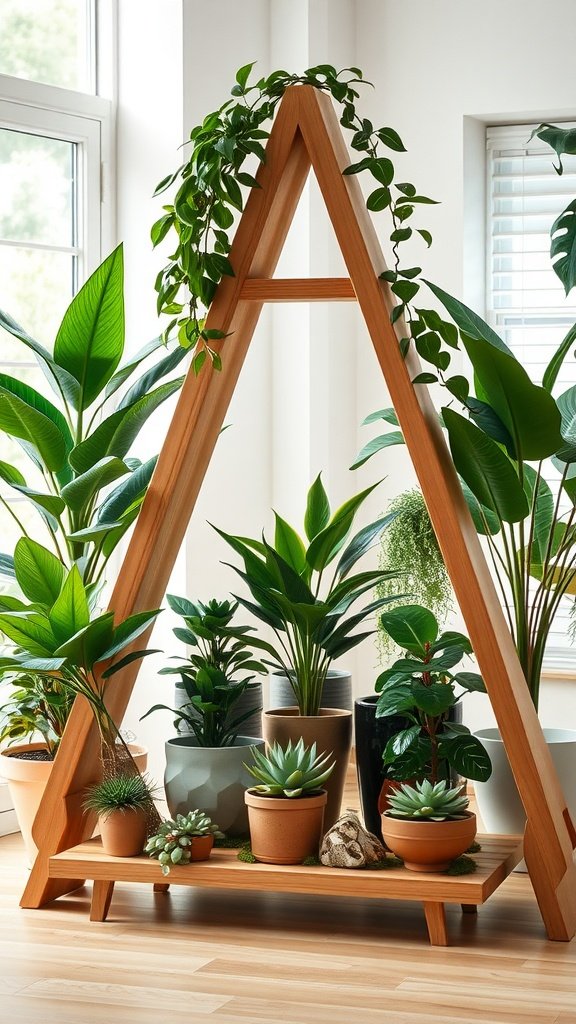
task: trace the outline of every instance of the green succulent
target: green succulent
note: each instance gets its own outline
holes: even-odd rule
[[[191,857],[191,846],[193,838],[211,835],[222,839],[224,835],[219,829],[203,811],[197,809],[190,811],[187,815],[177,814],[175,819],[168,819],[161,824],[156,834],[151,837],[146,844],[145,851],[151,857],[158,859],[164,876],[168,874],[172,865],[180,864],[184,865],[190,863]]]
[[[455,820],[463,817],[469,803],[468,797],[463,794],[461,787],[448,788],[444,779],[434,785],[428,780],[424,780],[413,787],[407,784],[403,784],[388,797],[389,809],[385,812],[388,816],[396,818],[423,819],[434,821]]]
[[[260,782],[251,791],[265,795],[293,798],[311,794],[319,790],[330,775],[334,767],[334,763],[328,764],[331,754],[323,753],[316,756],[316,743],[308,748],[304,746],[304,742],[301,737],[294,746],[290,740],[285,748],[275,742],[265,755],[254,747],[253,752],[254,766],[245,765],[250,774]]]
[[[107,817],[115,811],[144,810],[148,809],[153,803],[153,788],[148,777],[137,774],[126,774],[117,774],[103,780],[89,789],[83,804],[84,809],[94,811],[100,816]]]

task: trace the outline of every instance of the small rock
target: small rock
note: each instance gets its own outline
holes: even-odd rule
[[[386,851],[379,839],[363,827],[357,813],[348,810],[340,817],[324,836],[320,851],[320,862],[326,866],[345,868],[358,868],[386,859]]]

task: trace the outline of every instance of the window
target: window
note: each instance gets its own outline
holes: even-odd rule
[[[550,229],[554,221],[576,194],[576,156],[563,159],[564,173],[560,177],[553,168],[557,158],[553,151],[538,139],[528,141],[535,125],[517,125],[487,129],[488,171],[487,308],[489,321],[517,356],[535,382],[540,383],[547,364],[570,327],[576,320],[576,299],[573,293],[566,299],[563,288],[552,268],[550,258]],[[555,627],[550,636],[545,663],[548,668],[565,668],[576,665],[576,647],[568,642],[569,605],[567,601],[556,617]],[[567,357],[557,381],[557,394],[576,384],[576,359]],[[553,488],[559,479],[551,475],[548,481]]]
[[[51,349],[62,314],[76,291],[113,245],[112,204],[101,192],[102,169],[111,167],[111,103],[90,93],[94,80],[94,0],[0,0],[0,73],[0,104],[0,306],[40,342]],[[41,520],[24,500],[6,484],[0,484],[2,551],[12,551],[21,532],[18,520],[40,540]],[[41,391],[46,388],[45,378],[27,349],[0,329],[0,372],[15,376]],[[29,461],[23,458],[19,445],[4,438],[1,459],[29,473]],[[27,80],[34,77],[70,88],[61,88]]]

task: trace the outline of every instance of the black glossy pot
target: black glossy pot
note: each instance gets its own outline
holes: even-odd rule
[[[378,800],[386,774],[386,770],[382,762],[382,755],[388,740],[398,732],[411,724],[404,716],[398,715],[381,718],[376,718],[377,693],[366,697],[356,699],[354,703],[354,719],[357,773],[362,814],[366,829],[382,839],[380,814],[378,810]],[[462,713],[461,707],[457,705],[450,714],[450,718],[457,722],[461,721]]]

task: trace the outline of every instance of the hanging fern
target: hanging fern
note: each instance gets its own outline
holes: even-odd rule
[[[417,488],[402,492],[390,502],[387,512],[397,512],[397,516],[382,535],[379,564],[380,568],[402,573],[403,582],[402,589],[410,603],[420,604],[430,609],[442,627],[452,609],[453,590],[422,494]],[[378,585],[377,597],[393,596],[398,591],[398,581],[391,579]],[[392,653],[394,646],[388,635],[379,629],[378,638],[382,658]],[[400,600],[396,604],[407,603]]]

